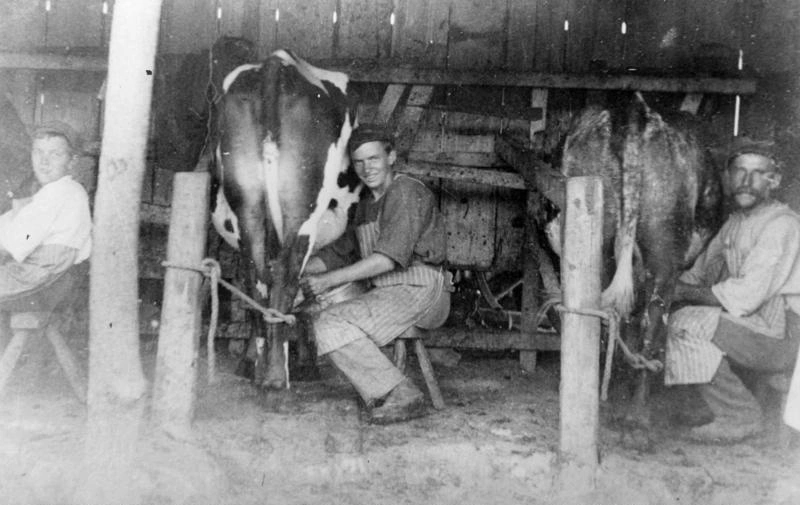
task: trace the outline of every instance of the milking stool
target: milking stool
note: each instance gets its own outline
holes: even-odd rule
[[[80,374],[79,368],[58,327],[60,313],[76,287],[81,275],[85,275],[86,269],[81,265],[71,268],[54,280],[32,291],[0,301],[0,311],[9,315],[12,337],[0,359],[0,393],[4,389],[29,337],[37,337],[44,334],[55,350],[56,355],[73,391],[83,404],[86,400],[85,383]]]
[[[405,372],[406,358],[407,354],[406,345],[406,341],[413,341],[414,348],[420,367],[423,376],[431,398],[434,408],[441,411],[445,406],[444,401],[435,376],[433,368],[423,342],[425,336],[426,330],[415,326],[412,326],[395,340],[394,347],[394,364],[401,372]]]

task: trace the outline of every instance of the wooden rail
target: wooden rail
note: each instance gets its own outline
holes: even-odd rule
[[[683,77],[651,76],[628,74],[586,74],[498,71],[449,70],[441,69],[419,69],[400,67],[379,67],[363,64],[344,64],[340,61],[312,60],[316,65],[348,73],[352,81],[426,85],[467,85],[575,89],[618,90],[629,90],[688,93],[753,94],[756,90],[756,78]],[[76,56],[47,53],[0,52],[0,69],[20,68],[42,70],[69,70],[103,72],[107,71],[107,59],[102,56]]]

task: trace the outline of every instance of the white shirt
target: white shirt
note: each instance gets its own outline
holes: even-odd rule
[[[0,245],[7,250],[16,261],[22,263],[38,246],[55,244],[75,248],[78,252],[75,263],[79,263],[89,258],[91,251],[91,231],[92,225],[88,195],[84,187],[69,176],[65,176],[44,186],[35,194],[27,205],[7,212],[0,217]]]

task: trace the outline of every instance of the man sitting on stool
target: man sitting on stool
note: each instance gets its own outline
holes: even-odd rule
[[[35,177],[41,188],[30,198],[14,200],[13,209],[0,216],[0,302],[23,294],[46,284],[59,276],[72,266],[89,259],[91,248],[91,219],[88,195],[83,186],[72,179],[70,172],[76,159],[78,144],[78,135],[70,126],[62,122],[54,121],[38,126],[33,133],[31,160]]]
[[[354,131],[350,140],[349,149],[356,173],[369,191],[357,205],[353,229],[309,261],[301,285],[306,295],[318,295],[332,288],[353,281],[368,280],[374,288],[361,295],[323,310],[314,321],[314,331],[319,355],[328,354],[334,365],[347,376],[370,410],[370,421],[381,424],[402,421],[423,415],[423,393],[379,350],[412,326],[433,327],[440,325],[449,313],[449,299],[442,264],[445,259],[445,233],[435,197],[421,181],[393,171],[396,156],[389,135],[381,128],[362,126]],[[347,266],[341,259],[357,247],[361,259]]]

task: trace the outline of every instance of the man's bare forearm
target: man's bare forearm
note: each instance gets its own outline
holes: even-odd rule
[[[676,284],[673,303],[677,303],[692,304],[710,306],[721,306],[720,300],[714,294],[709,286],[695,285],[689,284],[678,280]]]

